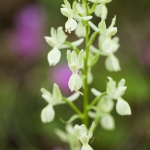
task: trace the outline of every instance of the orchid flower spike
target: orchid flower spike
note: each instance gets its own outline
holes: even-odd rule
[[[72,72],[72,74],[69,80],[68,84],[71,91],[78,91],[82,86],[82,82],[81,78],[78,74],[79,69],[83,68],[84,59],[83,58],[83,51],[82,49],[77,57],[77,55],[75,51],[72,51],[72,53],[69,49],[67,52],[68,65],[70,69]]]
[[[50,66],[54,66],[55,65],[60,61],[61,53],[59,49],[62,49],[70,47],[64,44],[64,43],[67,37],[67,36],[62,29],[62,27],[58,27],[58,29],[56,30],[53,28],[51,28],[51,37],[45,36],[45,39],[48,44],[52,47],[54,48],[48,53],[48,61]],[[82,38],[74,42],[72,42],[72,45],[77,46],[78,46],[84,41]]]
[[[93,150],[93,149],[89,144],[89,139],[91,139],[93,135],[93,131],[95,127],[95,123],[93,122],[89,130],[88,130],[84,124],[83,124],[79,126],[80,125],[75,125],[74,127],[74,131],[76,135],[76,136],[81,142],[83,144],[81,150]]]
[[[61,104],[63,104],[66,102],[62,101],[62,95],[60,90],[57,84],[55,83],[54,82],[52,95],[50,92],[43,88],[41,89],[42,95],[42,96],[46,101],[49,104],[42,110],[41,115],[41,119],[43,123],[47,123],[53,121],[55,116],[55,112],[53,108],[53,106]],[[73,101],[77,99],[78,98],[80,94],[76,92],[76,93],[73,94],[67,98],[69,101]]]
[[[121,79],[119,83],[118,82],[118,87],[116,87],[116,82],[110,77],[108,77],[109,82],[107,84],[107,90],[106,90],[109,97],[113,99],[117,100],[116,109],[117,113],[120,115],[131,115],[131,109],[129,105],[126,101],[122,99],[122,94],[123,96],[127,88],[128,87],[124,86],[125,82],[125,79]]]
[[[68,17],[68,20],[65,25],[66,31],[67,32],[71,33],[71,31],[74,31],[77,27],[77,21],[85,20],[89,20],[93,17],[91,16],[86,16],[82,17],[78,15],[79,13],[78,9],[77,8],[77,4],[76,6],[77,2],[75,1],[73,2],[72,9],[70,3],[66,0],[64,0],[64,4],[62,4],[61,12],[64,16]]]

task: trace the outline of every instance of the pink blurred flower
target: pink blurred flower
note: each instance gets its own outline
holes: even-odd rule
[[[70,77],[72,74],[72,73],[69,68],[68,65],[69,64],[59,64],[61,65],[56,65],[53,69],[52,67],[51,74],[51,78],[53,81],[54,82],[58,84],[60,88],[60,89],[64,94],[69,95],[71,92],[68,86],[68,82]]]
[[[17,56],[23,56],[32,57],[36,57],[41,53],[43,49],[45,44],[44,38],[44,32],[45,18],[45,14],[43,10],[40,6],[33,5],[29,5],[21,9],[21,11],[16,14],[14,22],[15,26],[15,28],[13,32],[9,35],[8,42],[9,47],[10,47]]]

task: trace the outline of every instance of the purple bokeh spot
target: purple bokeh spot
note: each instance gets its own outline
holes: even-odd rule
[[[43,51],[45,45],[44,36],[45,15],[45,14],[43,10],[40,6],[32,5],[28,5],[22,9],[16,14],[14,22],[15,26],[14,30],[13,31],[9,36],[7,42],[8,40],[8,45],[13,51],[17,56],[27,56],[27,58],[31,57],[31,58],[39,56]]]
[[[69,68],[68,65],[69,64],[59,64],[61,65],[56,65],[51,71],[51,77],[52,81],[58,84],[60,88],[60,89],[64,94],[69,95],[71,92],[68,86],[68,82],[70,77],[72,74],[72,73]]]

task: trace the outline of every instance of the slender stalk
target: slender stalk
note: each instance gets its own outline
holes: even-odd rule
[[[88,76],[88,65],[89,49],[88,43],[89,41],[89,26],[87,21],[86,30],[86,40],[85,44],[86,50],[86,55],[84,61],[84,77],[85,75],[84,83],[84,87],[83,91],[84,95],[84,105],[83,103],[84,111],[84,115],[83,122],[86,126],[87,128],[88,126],[89,119],[88,116],[88,102],[89,104],[88,100],[89,102],[88,97],[88,86],[87,82]],[[89,11],[88,13],[88,8],[86,0],[83,0],[84,4],[86,8],[86,12],[88,16]]]
[[[70,101],[66,98],[64,97],[61,99],[63,100],[70,105],[71,108],[78,114],[80,114],[78,115],[82,117],[83,115],[81,111]]]
[[[77,52],[75,53],[79,53],[80,51],[78,48],[71,43],[67,41],[66,41],[63,43],[69,46],[74,50]]]
[[[108,93],[106,92],[103,93],[99,96],[94,99],[89,106],[89,108],[90,108],[96,104],[99,100],[100,99]]]

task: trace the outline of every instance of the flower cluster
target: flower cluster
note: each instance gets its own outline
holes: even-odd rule
[[[70,33],[74,30],[77,37],[82,38],[74,42],[70,42],[66,41],[67,37],[62,27],[58,27],[58,29],[51,28],[51,37],[45,37],[46,41],[53,49],[48,53],[48,61],[50,66],[55,65],[60,61],[61,55],[60,49],[67,49],[66,53],[67,53],[68,66],[72,73],[70,77],[68,82],[68,86],[71,92],[75,92],[71,96],[66,98],[62,96],[62,94],[56,82],[53,86],[53,90],[52,94],[44,88],[41,88],[42,96],[49,104],[42,110],[41,115],[41,120],[45,123],[53,121],[55,116],[55,112],[53,108],[56,105],[67,103],[76,113],[67,121],[61,120],[66,123],[66,133],[58,129],[54,131],[60,139],[70,145],[71,149],[93,150],[88,141],[92,138],[94,130],[100,122],[102,128],[108,130],[113,130],[115,127],[115,120],[111,113],[115,107],[118,114],[122,116],[127,115],[131,115],[131,109],[128,103],[122,98],[127,88],[125,85],[125,79],[121,79],[118,84],[110,77],[107,77],[108,79],[106,91],[102,93],[94,88],[91,89],[91,91],[95,96],[94,100],[92,100],[90,104],[89,94],[89,90],[88,85],[94,80],[94,76],[91,71],[93,66],[98,62],[100,56],[106,56],[105,66],[108,71],[112,71],[116,72],[121,70],[118,58],[113,54],[117,51],[120,46],[119,42],[119,38],[114,35],[117,33],[117,27],[115,27],[116,20],[116,16],[113,18],[109,27],[106,26],[106,20],[108,11],[106,5],[108,3],[112,0],[90,0],[74,1],[72,6],[67,0],[64,0],[64,4],[62,4],[61,13],[68,18],[67,22],[65,24],[65,30]],[[80,94],[83,96],[83,112],[74,104],[74,100],[78,98]],[[94,12],[96,16],[102,18],[98,26],[93,23],[91,19]],[[77,119],[79,119],[82,121],[82,125],[75,125],[74,128],[70,124]],[[98,49],[93,44],[97,35],[98,37]],[[93,122],[90,128],[88,127],[89,121],[89,117],[93,118]],[[81,49],[77,47],[81,45],[84,40],[85,42],[85,48]],[[91,27],[95,31],[91,34]],[[87,4],[92,3],[92,6]],[[78,90],[83,90],[83,94],[81,91]],[[115,105],[115,101],[117,101]]]

